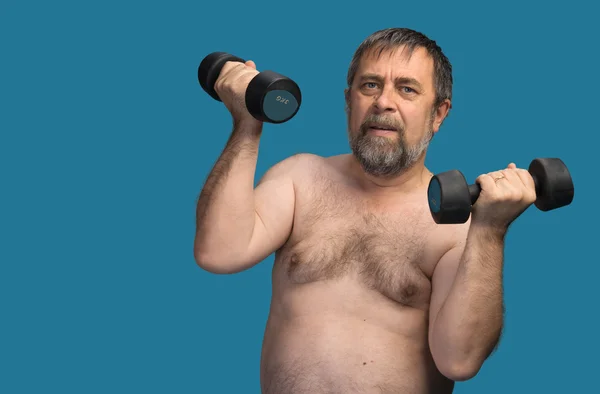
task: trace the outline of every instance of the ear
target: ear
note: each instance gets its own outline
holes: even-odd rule
[[[433,115],[434,115],[433,123],[432,125],[434,134],[438,132],[443,122],[447,116],[452,106],[450,99],[446,99],[437,107]]]
[[[345,90],[344,88],[344,92],[345,100],[346,110],[348,110],[350,106],[350,88],[346,88]]]

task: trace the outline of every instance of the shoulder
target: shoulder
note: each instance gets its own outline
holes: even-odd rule
[[[284,160],[294,165],[297,170],[308,169],[317,166],[322,166],[326,162],[327,158],[315,154],[302,152],[304,153],[298,153],[291,156]]]
[[[308,153],[297,153],[286,158],[274,164],[270,169],[284,169],[288,171],[298,171],[307,168],[306,166],[315,165],[323,161],[325,159],[322,157],[314,154]]]
[[[290,178],[297,178],[298,174],[314,159],[312,154],[302,153],[298,153],[285,158],[273,164],[269,167],[261,178],[261,182],[270,179],[283,177]]]
[[[341,156],[325,157],[310,153],[297,153],[286,158],[276,163],[269,169],[265,175],[279,175],[290,176],[295,182],[303,182],[309,180],[314,180],[319,174],[323,174],[336,167],[336,164]]]

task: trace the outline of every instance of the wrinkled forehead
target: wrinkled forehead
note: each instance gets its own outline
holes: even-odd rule
[[[415,78],[424,86],[430,89],[433,85],[434,64],[433,59],[429,54],[425,48],[421,47],[410,48],[404,45],[392,48],[378,47],[372,48],[366,51],[361,58],[357,72],[357,77],[366,74],[378,74],[385,78],[391,77],[392,78],[404,77]]]

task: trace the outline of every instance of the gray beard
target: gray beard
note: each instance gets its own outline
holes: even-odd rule
[[[398,138],[394,140],[382,136],[370,135],[366,126],[362,125],[359,131],[355,136],[350,133],[350,146],[354,155],[357,159],[365,172],[373,176],[380,177],[393,177],[405,171],[410,168],[420,159],[427,149],[431,140],[433,133],[430,126],[428,133],[415,146],[409,146],[406,140],[403,128],[398,131]]]

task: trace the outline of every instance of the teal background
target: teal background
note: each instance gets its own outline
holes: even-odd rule
[[[278,161],[300,151],[327,156],[347,152],[343,93],[347,68],[354,50],[367,35],[384,27],[405,26],[422,31],[439,43],[454,65],[455,88],[452,113],[430,147],[427,164],[434,173],[457,168],[472,182],[479,174],[502,168],[512,161],[525,168],[534,157],[562,157],[572,173],[576,188],[573,205],[545,214],[531,207],[512,227],[507,239],[505,279],[507,313],[505,334],[499,348],[473,380],[456,384],[456,393],[585,393],[596,392],[600,328],[598,322],[597,193],[598,40],[597,9],[588,2],[352,2],[256,2],[58,1],[3,1],[0,6],[0,162],[2,181],[0,200],[0,393],[259,393],[259,353],[269,306],[272,256],[251,270],[232,276],[217,276],[198,269],[192,255],[196,200],[204,181],[229,136],[231,121],[226,108],[202,91],[195,77],[198,64],[208,52],[225,51],[255,61],[259,70],[271,69],[294,79],[302,89],[303,103],[296,117],[283,125],[265,125],[257,170],[257,178]]]

